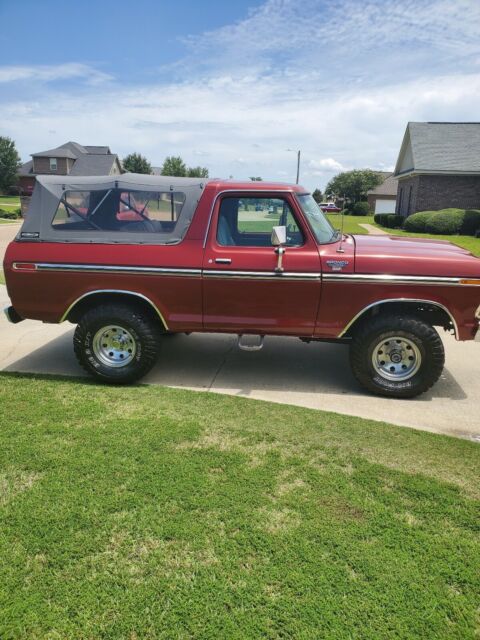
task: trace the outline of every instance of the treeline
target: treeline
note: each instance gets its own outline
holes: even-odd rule
[[[160,171],[161,175],[180,177],[188,177],[209,178],[208,168],[199,166],[188,167],[180,156],[167,156],[164,161]],[[145,157],[138,153],[132,153],[123,158],[122,165],[125,171],[144,174],[153,174],[153,169],[151,164]]]

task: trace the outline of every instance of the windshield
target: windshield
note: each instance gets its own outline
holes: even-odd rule
[[[297,197],[303,212],[309,223],[318,243],[321,244],[332,242],[336,238],[337,233],[319,207],[313,197],[309,194],[296,195]]]

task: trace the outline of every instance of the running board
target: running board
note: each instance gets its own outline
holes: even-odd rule
[[[241,350],[248,351],[258,351],[262,349],[264,341],[264,336],[249,334],[239,334],[238,337],[238,346]]]

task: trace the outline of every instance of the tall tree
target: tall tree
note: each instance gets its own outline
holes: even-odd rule
[[[20,165],[20,158],[13,140],[8,137],[0,136],[0,191],[6,191],[17,182],[17,172]]]
[[[315,200],[317,203],[321,203],[323,200],[323,195],[320,189],[317,188],[313,191],[312,196]]]
[[[333,194],[339,196],[345,196],[348,201],[354,203],[359,201],[366,200],[367,191],[374,188],[380,184],[383,179],[381,173],[368,169],[354,170],[343,172],[334,177],[325,188],[325,194]]]
[[[187,176],[189,177],[208,178],[209,176],[209,172],[207,168],[205,167],[198,166],[196,167],[189,167],[187,170]]]
[[[152,169],[151,165],[145,157],[138,153],[131,153],[124,158],[122,163],[125,170],[129,172],[143,174],[152,174]]]
[[[167,156],[162,166],[161,174],[165,176],[169,176],[184,177],[187,175],[187,168],[183,159],[179,156]]]

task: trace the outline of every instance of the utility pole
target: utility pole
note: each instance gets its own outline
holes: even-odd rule
[[[288,147],[287,151],[292,151],[297,153],[297,167],[296,180],[296,184],[299,184],[300,171],[301,151],[302,150],[296,150],[289,148]]]

